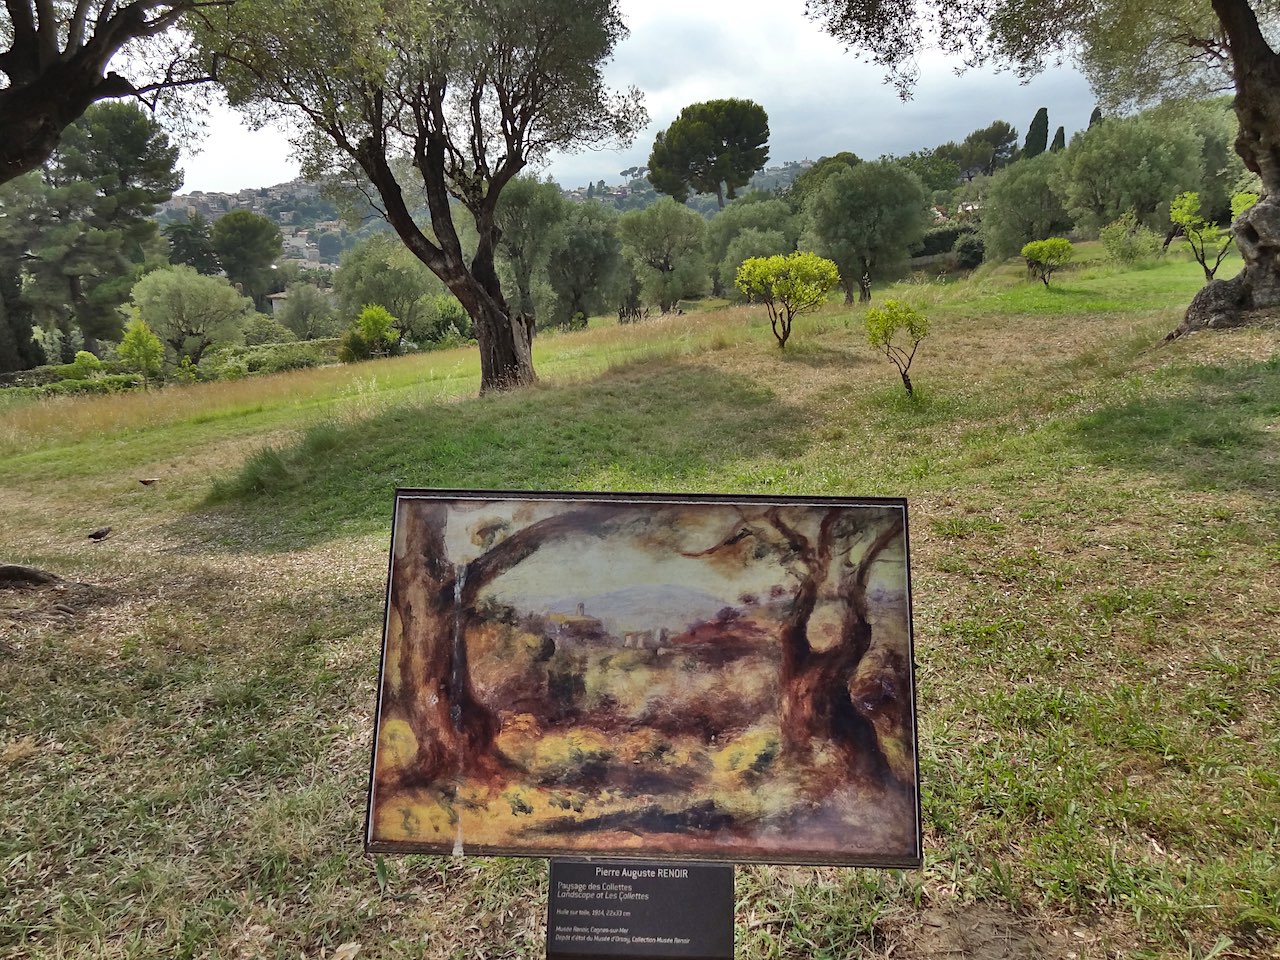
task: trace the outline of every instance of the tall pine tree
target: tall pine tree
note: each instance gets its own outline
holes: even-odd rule
[[[136,104],[104,101],[89,108],[80,119],[68,127],[56,152],[43,171],[35,201],[39,228],[23,266],[29,277],[23,291],[38,320],[67,332],[78,326],[88,350],[96,353],[98,339],[114,339],[120,336],[122,320],[116,308],[125,301],[147,255],[154,250],[159,230],[150,218],[159,202],[169,199],[182,182],[181,172],[174,170],[179,154],[157,122]]]

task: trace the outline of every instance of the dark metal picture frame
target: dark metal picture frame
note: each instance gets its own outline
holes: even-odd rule
[[[434,490],[403,489],[396,491],[365,839],[370,852],[617,857],[912,867],[922,859],[907,510],[903,499]]]

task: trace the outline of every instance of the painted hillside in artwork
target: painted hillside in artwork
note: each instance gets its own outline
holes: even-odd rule
[[[913,865],[920,857],[905,503],[900,502],[530,497],[503,499],[405,491],[397,497],[367,837],[371,851],[692,857],[746,861]]]

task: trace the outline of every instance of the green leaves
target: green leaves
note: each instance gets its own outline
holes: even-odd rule
[[[929,332],[929,319],[912,307],[895,300],[887,300],[883,306],[869,309],[865,316],[865,325],[871,346],[884,354],[898,369],[908,395],[915,396],[908,371],[919,345]]]
[[[762,107],[748,99],[720,99],[686,106],[667,130],[659,133],[649,159],[649,180],[658,191],[670,195],[680,203],[686,200],[690,190],[716,195],[722,209],[725,195],[733,199],[737,188],[745,185],[767,160],[769,131],[767,115]]]
[[[907,259],[909,248],[923,237],[927,222],[926,202],[922,185],[915,175],[893,163],[877,161],[839,170],[829,176],[812,196],[808,206],[811,222],[811,232],[818,252],[835,262],[845,280],[847,300],[851,301],[851,285],[856,279],[863,300],[870,300],[870,283]]]
[[[1188,191],[1178,195],[1171,204],[1170,221],[1180,228],[1197,261],[1203,269],[1206,281],[1212,280],[1233,242],[1234,236],[1229,230],[1225,231],[1218,225],[1207,220],[1201,213],[1201,204],[1199,192]],[[1246,194],[1236,194],[1232,199],[1233,214],[1238,206],[1241,213],[1251,205]],[[1214,260],[1212,266],[1208,263],[1211,256]]]
[[[773,332],[780,348],[784,348],[790,335],[794,316],[814,310],[826,302],[828,292],[839,283],[839,273],[834,263],[811,252],[797,252],[784,256],[778,255],[762,258],[749,258],[738,268],[735,283],[751,302],[764,303],[768,311]]]
[[[1040,279],[1046,287],[1049,286],[1049,279],[1055,270],[1069,262],[1074,257],[1074,248],[1070,241],[1064,238],[1052,238],[1044,240],[1033,241],[1024,245],[1020,253],[1026,261],[1030,273]]]

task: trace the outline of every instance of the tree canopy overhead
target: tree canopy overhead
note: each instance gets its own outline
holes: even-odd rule
[[[805,10],[836,38],[860,50],[887,69],[905,93],[915,79],[917,54],[929,43],[964,56],[969,64],[995,61],[1011,65],[1023,78],[1037,73],[1048,64],[1070,58],[1076,60],[1106,105],[1127,108],[1170,96],[1187,97],[1234,88],[1239,131],[1235,147],[1248,169],[1260,176],[1267,198],[1246,212],[1235,227],[1246,268],[1232,281],[1215,281],[1196,297],[1180,330],[1238,323],[1242,312],[1280,304],[1280,55],[1273,44],[1280,33],[1280,0],[1111,0],[1055,6],[1048,30],[1044,3],[1018,0],[809,0]]]
[[[6,0],[6,16],[0,17],[0,72],[6,80],[0,90],[0,184],[40,166],[51,156],[64,130],[98,100],[125,97],[147,98],[152,104],[161,92],[211,79],[209,70],[194,54],[181,36],[170,33],[187,16],[211,7],[225,6],[233,0],[40,0]],[[108,68],[120,53],[129,53],[132,78]]]
[[[611,142],[628,142],[647,120],[637,90],[615,93],[607,89],[600,70],[627,31],[614,0],[407,0],[393,3],[358,0],[240,0],[201,36],[205,48],[226,58],[221,77],[232,102],[260,121],[282,116],[305,121],[301,147],[307,173],[367,185],[369,196],[408,248],[448,286],[473,319],[481,353],[482,391],[532,383],[531,325],[507,305],[494,263],[498,243],[497,202],[504,188],[530,161],[558,148],[581,148]],[[479,235],[474,255],[466,255],[455,222],[454,200],[469,213]],[[419,223],[413,211],[424,199],[430,223]]]
[[[691,191],[716,195],[721,210],[726,196],[731,199],[767,161],[769,131],[767,114],[761,106],[749,100],[730,98],[688,105],[666,130],[658,134],[649,159],[649,178],[656,190],[684,203]]]

